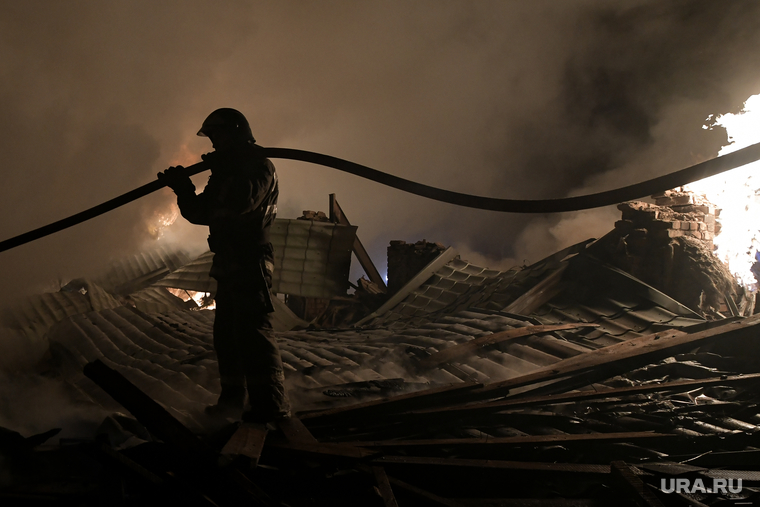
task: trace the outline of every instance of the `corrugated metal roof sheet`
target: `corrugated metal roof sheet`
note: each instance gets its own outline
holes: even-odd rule
[[[204,253],[197,258],[168,275],[155,283],[156,286],[176,288],[195,291],[212,293],[216,292],[216,281],[209,276],[214,254],[209,251]]]
[[[120,259],[112,263],[107,272],[95,280],[98,284],[115,293],[124,294],[136,291],[149,285],[169,273],[188,263],[191,259],[185,251],[168,248],[160,243],[152,248],[135,255]]]
[[[297,409],[312,408],[326,402],[331,404],[342,402],[320,394],[324,389],[343,384],[403,378],[406,384],[418,386],[472,380],[487,382],[503,380],[527,373],[600,346],[580,340],[563,339],[554,334],[531,336],[494,345],[425,372],[417,371],[417,359],[490,333],[530,325],[529,321],[494,311],[471,309],[466,311],[443,315],[422,325],[393,331],[386,329],[311,330],[279,332],[278,337],[289,388]],[[166,406],[171,406],[193,420],[218,391],[218,380],[212,343],[213,311],[181,311],[164,314],[149,314],[133,308],[118,308],[73,316],[56,325],[50,333],[51,350],[59,357],[63,376],[97,402],[108,404],[100,390],[81,375],[81,369],[86,362],[102,357]]]
[[[527,324],[508,316],[475,310],[447,316],[418,328],[408,328],[396,333],[383,329],[315,330],[280,332],[278,338],[287,375],[295,396],[303,387],[324,387],[351,382],[402,378],[411,383],[445,383],[473,378],[483,381],[501,380],[525,373],[585,350],[583,346],[566,343],[551,337],[535,338],[537,344],[545,349],[547,340],[558,342],[545,351],[539,350],[528,339],[494,346],[458,361],[452,366],[419,373],[411,350],[432,353],[479,336]],[[116,309],[75,316],[60,324],[51,332],[50,337],[58,354],[67,359],[67,370],[79,383],[81,368],[86,362],[102,355],[114,363],[130,366],[134,357],[149,361],[138,366],[157,381],[167,383],[170,391],[183,391],[185,381],[157,368],[154,363],[173,371],[184,365],[180,370],[199,382],[204,390],[216,393],[218,380],[204,371],[190,371],[193,367],[215,368],[212,344],[213,311],[185,311],[166,314],[147,314],[135,309],[121,307]],[[188,409],[187,400],[177,399],[183,409]],[[164,394],[161,403],[169,403],[171,396]],[[89,388],[82,389],[96,397]]]
[[[84,279],[80,279],[69,284],[70,290],[34,295],[24,299],[7,309],[3,319],[6,326],[15,329],[21,330],[28,336],[42,337],[52,325],[72,315],[121,306],[122,303],[112,296],[101,287]],[[83,289],[81,291],[73,288],[75,287]]]
[[[282,355],[287,385],[295,411],[354,402],[352,390],[368,387],[376,395],[464,381],[491,383],[517,377],[584,353],[666,327],[679,327],[699,322],[693,312],[641,282],[584,256],[582,247],[553,256],[524,269],[501,272],[482,268],[458,259],[447,262],[399,304],[373,321],[373,327],[330,330],[320,329],[285,330],[305,325],[277,299],[274,323]],[[84,364],[98,358],[117,370],[189,426],[198,427],[203,407],[214,402],[219,391],[218,369],[213,344],[214,311],[166,310],[180,300],[167,298],[164,288],[154,287],[136,292],[131,297],[138,307],[109,306],[106,292],[91,284],[89,305],[84,294],[77,292],[51,297],[62,306],[41,313],[41,304],[34,305],[26,323],[57,321],[47,336],[62,379],[106,408],[117,410],[115,402],[81,373]],[[488,421],[477,417],[446,427],[447,434],[467,436],[468,432],[496,436],[551,434],[634,428],[644,423],[635,410],[628,410],[627,419],[615,419],[625,405],[591,404],[585,421],[560,412],[521,410],[489,415]],[[426,370],[422,360],[447,348],[498,332],[532,325],[577,322],[596,323],[596,327],[525,336],[483,347]],[[527,294],[545,286],[548,279],[556,282],[547,301],[540,300],[525,316],[504,311]],[[307,250],[313,224],[305,221],[309,234],[287,234],[302,253]],[[407,434],[401,426],[370,427],[367,432]],[[674,431],[708,431],[692,421],[688,424],[676,422]],[[322,244],[316,251],[330,250]],[[315,431],[330,432],[318,426]]]
[[[140,311],[151,313],[164,313],[178,310],[191,309],[198,306],[191,300],[187,303],[178,297],[172,294],[164,287],[159,287],[153,286],[141,290],[131,294],[128,297]]]
[[[599,327],[569,332],[561,330],[558,334],[572,340],[582,339],[604,346],[668,328],[685,327],[703,322],[701,317],[688,308],[653,288],[617,269],[600,263],[590,256],[580,255],[571,259],[563,280],[564,290],[529,315],[544,324],[557,324],[577,322],[596,323]]]
[[[337,295],[345,294],[349,286],[348,279],[352,249],[357,227],[306,220],[276,220],[271,232],[271,239],[275,252],[275,273],[273,283],[273,292],[309,297],[328,298]]]
[[[305,220],[276,219],[271,229],[271,240],[274,247],[274,258],[275,266],[273,284],[273,292],[316,298],[328,298],[346,293],[347,289],[352,247],[357,227]],[[161,286],[208,292],[215,292],[217,282],[208,276],[213,258],[212,252],[207,252],[194,261],[177,270],[155,284]]]
[[[589,240],[570,247],[525,268],[514,268],[507,271],[499,271],[481,267],[457,258],[437,269],[425,283],[417,287],[400,303],[387,312],[367,324],[373,326],[389,326],[394,327],[419,324],[424,321],[427,315],[436,312],[453,312],[475,307],[497,310],[502,310],[532,287],[551,273],[561,268],[566,257],[576,254],[584,249]]]
[[[147,393],[185,421],[192,421],[205,404],[213,403],[218,390],[216,363],[203,358],[213,353],[210,329],[213,320],[204,318],[212,312],[185,311],[168,318],[147,314],[132,308],[120,307],[115,309],[77,315],[63,321],[52,328],[49,335],[52,354],[59,359],[65,379],[87,394],[96,402],[107,407],[114,407],[114,402],[81,373],[83,365],[95,359],[100,359],[119,371]]]
[[[332,330],[310,329],[278,333],[289,392],[296,410],[353,402],[352,396],[366,392],[377,395],[439,383],[474,381],[486,383],[512,378],[607,345],[667,327],[679,327],[701,322],[691,310],[626,274],[601,264],[577,250],[574,257],[555,256],[520,271],[497,272],[459,260],[448,262],[396,307],[373,321],[375,327]],[[592,443],[595,458],[609,463],[624,454],[627,459],[662,458],[674,440],[659,439],[645,447],[628,442],[629,432],[655,430],[669,435],[717,435],[726,438],[757,430],[758,417],[749,404],[723,402],[721,396],[736,397],[736,392],[700,389],[700,396],[710,398],[709,405],[701,405],[691,393],[653,392],[632,398],[621,395],[605,398],[605,391],[621,385],[657,384],[663,376],[669,379],[715,377],[714,382],[723,382],[725,372],[701,366],[714,359],[708,354],[692,354],[651,365],[572,394],[594,393],[595,397],[567,404],[546,400],[490,409],[474,402],[454,409],[455,417],[417,410],[365,418],[360,425],[350,421],[307,423],[310,431],[322,441],[362,443],[385,449],[415,445],[415,454],[426,445],[425,438],[463,438],[455,444],[459,457],[491,459],[482,453],[499,445],[509,445],[509,459],[548,462],[563,458],[569,463],[582,463],[589,458],[573,446],[574,435],[602,437]],[[212,342],[213,311],[176,311],[159,314],[121,306],[108,309],[93,290],[92,297],[101,310],[69,315],[65,309],[52,313],[64,319],[53,327],[48,337],[62,377],[102,406],[118,408],[103,391],[81,373],[83,365],[97,358],[121,373],[186,424],[194,428],[204,406],[214,402],[219,391],[218,374]],[[420,369],[419,360],[446,349],[493,333],[539,323],[592,322],[600,327],[526,336],[490,345],[426,371]],[[545,286],[546,280],[554,280],[546,300],[538,298],[525,316],[504,311],[527,294]],[[567,436],[568,446],[543,439],[495,443],[489,438],[542,435]],[[78,301],[86,295],[74,292],[72,306],[79,311]],[[291,315],[281,314],[286,329]],[[715,445],[715,439],[701,445]]]
[[[474,308],[503,312],[519,297],[550,275],[564,269],[561,279],[557,279],[559,293],[523,317],[535,319],[537,323],[552,324],[585,322],[599,324],[598,328],[559,332],[559,336],[564,336],[574,341],[584,340],[589,347],[605,346],[666,327],[683,327],[702,322],[702,318],[673,299],[619,270],[605,265],[582,253],[587,241],[552,256],[524,269],[501,272],[480,267],[456,258],[439,269],[423,284],[411,292],[401,303],[366,325],[374,327],[388,327],[398,330],[423,327],[448,315]]]
[[[396,307],[373,321],[374,327],[352,329],[284,331],[307,324],[291,314],[278,299],[274,319],[289,384],[295,394],[314,388],[313,397],[298,402],[311,403],[322,399],[319,389],[349,383],[403,378],[406,382],[418,385],[467,381],[492,382],[515,377],[579,354],[667,326],[683,326],[697,321],[688,309],[638,281],[578,254],[583,244],[521,270],[502,272],[486,269],[458,259],[446,263]],[[98,402],[103,402],[101,392],[81,376],[81,367],[87,362],[102,356],[163,403],[190,414],[199,412],[219,390],[212,341],[213,311],[165,311],[180,300],[167,300],[158,286],[133,294],[137,308],[103,306],[101,311],[92,312],[80,293],[70,293],[72,310],[60,310],[47,324],[63,319],[50,333],[51,346],[61,358],[68,378]],[[592,322],[600,327],[527,336],[486,347],[424,372],[418,368],[419,360],[450,347],[493,333],[539,323]],[[306,267],[308,250],[323,254],[312,262],[329,262],[336,226],[305,221],[284,221],[280,259],[297,261]],[[506,313],[503,309],[548,278],[562,272],[561,291],[528,315]],[[209,278],[200,267],[211,258],[209,253],[176,273],[187,280]],[[28,323],[39,317],[38,313],[28,317]],[[587,282],[589,275],[595,280],[591,287]],[[196,285],[191,290],[204,289]]]
[[[272,300],[274,311],[271,315],[273,329],[276,331],[287,331],[296,328],[304,328],[308,327],[309,323],[295,315],[289,307],[282,301],[279,298],[273,297]]]

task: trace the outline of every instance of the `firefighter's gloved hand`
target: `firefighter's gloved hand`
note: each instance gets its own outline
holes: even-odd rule
[[[195,187],[183,166],[177,166],[175,167],[171,167],[157,174],[158,180],[173,190],[177,195],[195,192]]]
[[[205,162],[212,164],[218,161],[219,157],[219,153],[215,151],[211,152],[201,155],[201,159]]]

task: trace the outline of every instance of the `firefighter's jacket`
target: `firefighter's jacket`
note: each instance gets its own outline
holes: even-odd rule
[[[194,186],[188,187],[188,191],[178,194],[177,200],[182,216],[192,223],[209,227],[208,243],[211,251],[215,254],[210,275],[221,282],[233,280],[248,283],[262,279],[262,271],[270,286],[273,266],[272,250],[269,237],[269,231],[275,217],[278,194],[278,184],[274,165],[267,159],[258,154],[260,147],[252,143],[238,145],[228,151],[212,153],[205,159],[211,167],[211,174],[204,190],[196,196]]]

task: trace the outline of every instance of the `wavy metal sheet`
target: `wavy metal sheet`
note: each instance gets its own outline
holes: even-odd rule
[[[130,294],[129,298],[135,305],[135,307],[144,312],[151,313],[164,313],[191,308],[196,305],[190,300],[190,305],[178,297],[172,294],[164,287],[148,287],[137,292]]]
[[[159,244],[153,248],[113,262],[105,273],[95,280],[98,284],[115,293],[126,294],[146,287],[171,272],[188,263],[191,259],[186,252],[176,249],[171,249]]]
[[[271,229],[271,240],[274,247],[274,260],[275,266],[272,292],[315,298],[330,298],[337,295],[344,295],[347,290],[352,248],[357,227],[305,220],[276,219]],[[208,292],[216,292],[216,281],[208,276],[214,253],[206,252],[198,258],[157,282],[156,285],[161,286]]]
[[[52,325],[68,317],[77,314],[119,307],[123,304],[96,284],[83,280],[79,281],[83,291],[76,290],[45,293],[31,296],[22,300],[17,304],[7,309],[3,318],[5,325],[11,328],[21,330],[28,336],[42,337]]]

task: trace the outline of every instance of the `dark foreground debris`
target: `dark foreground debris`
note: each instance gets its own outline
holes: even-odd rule
[[[3,505],[169,505],[358,506],[601,506],[756,505],[760,483],[760,451],[758,445],[760,363],[752,358],[736,360],[694,349],[757,339],[760,316],[688,329],[655,333],[573,357],[526,375],[491,384],[467,383],[441,386],[325,410],[311,411],[265,426],[232,423],[214,427],[199,435],[192,431],[115,370],[96,360],[85,367],[84,374],[123,406],[151,436],[151,441],[122,449],[105,439],[33,451],[44,439],[43,435],[26,439],[14,433],[2,432],[4,465],[13,480],[0,490]]]
[[[579,243],[529,266],[499,272],[460,260],[453,249],[426,242],[395,245],[395,250],[423,260],[393,292],[375,281],[359,280],[354,296],[326,298],[290,293],[274,316],[295,417],[264,426],[206,418],[203,409],[219,395],[218,374],[212,342],[213,311],[190,311],[176,295],[177,290],[208,290],[204,256],[180,268],[149,264],[135,276],[106,285],[125,288],[116,295],[92,282],[33,300],[7,324],[16,337],[35,337],[40,348],[27,362],[57,384],[61,396],[97,411],[95,438],[45,443],[56,431],[0,432],[0,505],[108,505],[449,506],[717,506],[759,504],[760,477],[760,316],[753,316],[753,295],[724,284],[711,256],[702,225],[709,217],[693,204],[623,206],[624,220],[602,240]],[[681,288],[696,298],[689,304],[679,296]],[[3,399],[0,416],[15,404]],[[300,300],[305,315],[294,314]],[[330,206],[335,219],[343,210]],[[311,222],[328,219],[316,213]]]

